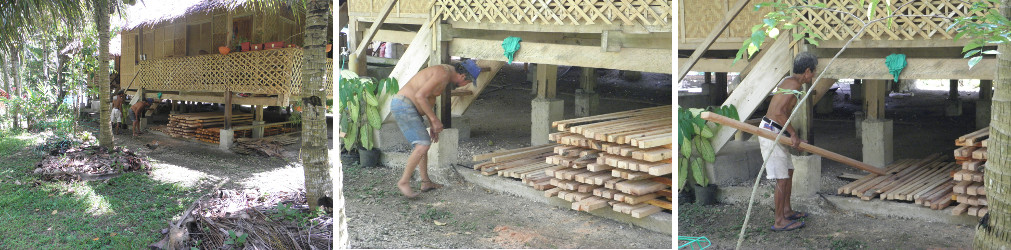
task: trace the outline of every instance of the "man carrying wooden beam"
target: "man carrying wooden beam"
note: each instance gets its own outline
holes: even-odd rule
[[[398,181],[397,186],[405,197],[410,198],[417,196],[410,187],[410,180],[416,166],[418,166],[422,181],[421,191],[426,191],[443,186],[433,182],[429,178],[427,168],[427,154],[432,142],[438,142],[439,134],[443,129],[443,124],[435,114],[434,107],[436,97],[441,95],[448,86],[462,87],[474,82],[481,70],[473,60],[467,60],[457,65],[450,65],[444,64],[432,66],[421,70],[407,82],[391,100],[391,112],[405,138],[412,144],[414,148],[408,159],[402,178]],[[426,132],[424,118],[428,118],[432,128]]]
[[[811,83],[815,76],[815,72],[818,62],[816,57],[812,54],[804,52],[797,55],[794,61],[793,75],[783,78],[770,102],[768,110],[759,127],[778,133],[782,130],[787,130],[783,135],[791,138],[793,147],[797,148],[804,140],[800,138],[793,126],[785,123],[797,103],[799,95],[795,96],[791,91],[803,91],[803,84]],[[790,201],[794,168],[790,155],[786,147],[766,138],[759,138],[761,150],[763,157],[768,156],[766,160],[767,178],[776,180],[774,200],[775,210],[775,222],[771,229],[775,231],[790,231],[804,226],[804,222],[795,221],[807,217],[806,213],[798,212],[793,210]],[[784,128],[781,124],[786,124]]]

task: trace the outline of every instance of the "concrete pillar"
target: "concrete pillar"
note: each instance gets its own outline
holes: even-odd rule
[[[140,118],[139,126],[141,127],[138,129],[142,131],[147,129],[148,125],[148,118]]]
[[[862,140],[863,162],[875,166],[882,168],[893,161],[893,120],[873,119],[867,118],[862,125]]]
[[[794,166],[794,174],[792,179],[793,185],[792,194],[797,197],[808,197],[815,196],[821,187],[821,156],[817,155],[809,155],[805,156],[792,156],[792,162]]]
[[[467,117],[453,115],[452,120],[453,128],[458,130],[459,139],[469,139],[471,131],[471,125]]]
[[[554,132],[551,126],[551,123],[563,119],[564,101],[560,99],[555,99],[535,98],[532,102],[531,123],[531,146],[543,145],[549,143],[548,134]]]
[[[412,146],[406,140],[399,128],[396,122],[388,122],[383,124],[379,130],[375,130],[375,147],[379,148],[383,151],[395,150],[403,145],[408,145],[408,147]]]
[[[593,115],[597,114],[597,110],[599,103],[599,94],[591,92],[586,92],[581,89],[575,89],[575,117],[584,117]]]
[[[458,156],[459,131],[453,127],[449,129],[444,129],[439,135],[439,142],[432,144],[428,152],[428,167],[429,177],[435,182],[446,185],[450,185],[453,174],[453,165],[459,161]]]
[[[348,49],[353,53],[348,58],[348,69],[353,72],[361,76],[367,75],[367,69],[365,56],[366,52],[363,51],[361,55],[356,57],[353,54],[358,48],[358,46],[369,46],[366,44],[360,44],[364,32],[360,29],[358,20],[351,20],[348,26]]]
[[[234,131],[231,129],[221,129],[220,132],[219,149],[226,151],[228,151],[232,145],[233,143],[234,135]]]
[[[991,116],[992,94],[993,93],[992,86],[992,80],[980,80],[980,84],[979,99],[976,103],[976,128],[981,129],[990,126]]]
[[[264,134],[264,127],[260,126],[262,127],[256,127],[252,128],[252,138],[262,138]],[[266,123],[263,121],[254,121],[253,120],[252,125],[262,125]]]
[[[745,180],[751,180],[756,177],[763,163],[763,158],[758,141],[741,141],[735,140],[727,142],[721,150],[717,152],[713,163],[706,163],[706,172],[712,183],[719,185],[726,183],[736,183]],[[765,178],[764,174],[761,178]]]
[[[948,103],[945,109],[945,115],[949,117],[954,117],[962,115],[962,104],[960,100],[959,101],[958,86],[959,80],[955,79],[951,79],[949,85],[949,92]]]

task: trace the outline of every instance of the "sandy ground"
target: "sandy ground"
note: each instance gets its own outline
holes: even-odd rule
[[[773,220],[772,207],[759,205],[753,212],[747,238],[744,244],[745,248],[764,249],[785,247],[821,249],[825,248],[842,249],[864,248],[881,249],[970,248],[975,227],[893,218],[878,218],[863,214],[835,211],[830,214],[806,219],[807,226],[799,231],[787,232],[772,232],[769,228]],[[976,130],[974,124],[974,106],[979,94],[975,92],[960,92],[963,103],[963,117],[945,117],[944,112],[948,92],[944,90],[914,90],[912,96],[894,94],[886,100],[886,118],[894,121],[894,159],[922,158],[933,153],[951,154],[957,137]],[[709,207],[679,204],[679,235],[694,236],[705,236],[714,242],[715,249],[734,248],[747,205],[743,204],[725,204]],[[849,88],[848,84],[839,84],[839,94],[834,98],[835,108],[834,113],[814,116],[814,145],[856,159],[862,159],[861,140],[856,136],[853,112],[860,110],[860,106],[848,100]],[[827,196],[836,195],[836,189],[850,182],[837,177],[844,173],[867,174],[863,171],[826,159],[822,159],[822,186],[820,194]],[[751,186],[755,179],[734,183],[725,183],[721,185]],[[763,180],[763,185],[772,185],[767,181]],[[759,111],[756,118],[765,112]]]
[[[490,190],[459,180],[445,188],[420,194],[420,199],[405,200],[394,186],[402,171],[402,166],[386,166],[364,169],[345,165],[345,193],[352,248],[667,248],[672,248],[672,236],[653,232],[632,225],[620,223],[581,212],[559,208]],[[464,115],[471,120],[471,138],[459,141],[459,156],[464,166],[473,166],[472,155],[498,150],[530,146],[530,101],[534,99],[520,63],[505,67]],[[670,104],[672,95],[670,75],[646,74],[639,81],[629,82],[622,80],[617,70],[600,70],[598,81],[598,91],[601,95],[600,112],[605,113]],[[579,68],[559,67],[558,98],[565,100],[565,118],[573,118],[573,91],[578,86]],[[353,165],[357,158],[353,153],[342,156],[344,163]],[[457,171],[474,171],[459,167]],[[439,227],[435,221],[448,224]],[[494,175],[486,178],[502,178]]]

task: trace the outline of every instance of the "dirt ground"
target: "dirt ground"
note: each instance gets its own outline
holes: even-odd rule
[[[541,203],[483,188],[461,180],[441,189],[422,193],[418,199],[408,200],[403,198],[394,186],[404,166],[385,166],[361,169],[356,166],[356,155],[346,154],[341,157],[344,164],[345,192],[352,248],[666,248],[672,248],[672,236],[651,231],[585,213]],[[464,166],[473,166],[472,155],[499,150],[529,146],[530,130],[530,102],[533,96],[520,63],[505,66],[474,105],[463,115],[471,121],[471,135],[469,139],[460,139],[459,156]],[[623,80],[617,70],[599,70],[598,91],[601,95],[600,112],[605,113],[671,104],[671,75],[646,74],[638,81],[630,82]],[[559,67],[558,98],[565,100],[565,119],[573,118],[573,90],[578,86],[579,68]],[[474,171],[459,167],[457,171]],[[415,190],[421,184],[414,182]],[[405,145],[400,151],[408,152]],[[502,178],[494,175],[486,178]]]
[[[827,248],[840,249],[868,248],[879,249],[970,248],[975,228],[971,226],[962,226],[916,220],[877,217],[844,211],[835,211],[828,215],[806,218],[806,227],[797,231],[785,232],[772,232],[769,228],[774,218],[771,206],[758,205],[753,212],[744,248],[764,249],[785,247],[819,249]],[[894,160],[921,158],[933,153],[951,154],[957,137],[976,130],[974,124],[975,101],[979,98],[977,92],[964,90],[959,94],[963,104],[963,115],[959,117],[946,117],[944,111],[948,90],[913,90],[911,94],[894,94],[886,100],[886,118],[894,121]],[[679,221],[678,234],[684,236],[705,236],[711,240],[715,249],[729,249],[734,247],[747,208],[746,204],[724,204],[708,207],[701,207],[694,204],[679,204]],[[859,104],[855,104],[847,98],[850,93],[848,84],[837,84],[839,93],[834,99],[835,111],[830,114],[816,114],[813,127],[814,145],[859,160],[862,155],[860,139],[856,136],[853,112],[860,110]],[[820,194],[826,196],[835,195],[836,189],[852,181],[838,178],[842,173],[867,174],[863,171],[826,159],[822,159],[822,186]],[[754,179],[732,183],[722,183],[721,186],[752,186]],[[758,111],[754,117],[760,117],[765,111]],[[763,179],[763,185],[773,185]]]

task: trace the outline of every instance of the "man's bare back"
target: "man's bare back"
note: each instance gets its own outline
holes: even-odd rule
[[[121,95],[117,95],[115,99],[112,103],[112,108],[122,110],[122,105],[124,101],[125,97]]]
[[[434,106],[435,97],[440,96],[444,91],[450,81],[451,77],[455,72],[447,65],[437,65],[421,70],[413,77],[399,90],[398,94],[406,97],[412,100],[419,112],[427,115],[426,109],[431,111]],[[424,100],[427,105],[421,106],[422,102],[419,102],[419,97]]]

